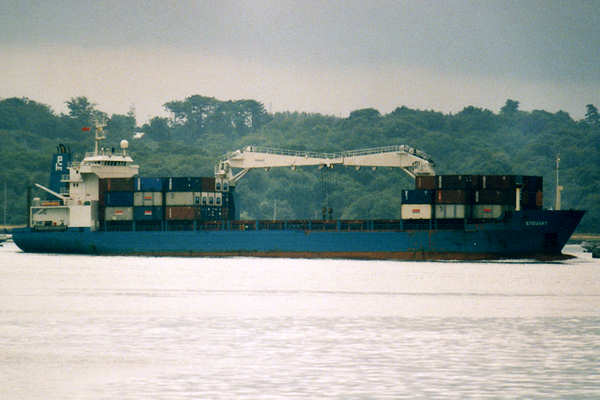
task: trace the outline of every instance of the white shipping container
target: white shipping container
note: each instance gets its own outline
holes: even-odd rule
[[[190,206],[194,205],[194,192],[167,192],[165,201],[167,206]]]
[[[465,217],[465,204],[437,204],[435,207],[435,217],[438,219],[461,219]]]
[[[134,192],[134,206],[162,206],[162,192]]]
[[[105,220],[110,221],[124,221],[133,220],[133,207],[106,207],[105,212]]]
[[[428,204],[403,204],[401,207],[401,211],[402,219],[431,219],[432,211],[432,206]]]

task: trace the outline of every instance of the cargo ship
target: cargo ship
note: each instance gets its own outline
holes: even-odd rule
[[[316,258],[422,260],[475,260],[517,258],[550,260],[567,258],[562,249],[582,218],[584,210],[543,210],[543,182],[541,177],[516,175],[435,175],[433,162],[427,154],[407,146],[392,146],[328,154],[250,146],[227,154],[216,162],[214,177],[142,177],[128,152],[128,141],[122,140],[119,151],[100,147],[104,134],[101,126],[96,126],[94,150],[78,162],[73,161],[71,152],[61,144],[52,161],[49,188],[38,184],[50,197],[46,200],[28,197],[28,226],[12,232],[14,241],[24,252],[165,256],[225,257],[230,256]],[[337,165],[374,168],[400,168],[415,179],[415,188],[397,191],[401,201],[400,219],[375,219],[339,220],[323,209],[323,218],[311,220],[240,220],[234,197],[237,182],[252,169],[261,168],[317,166],[321,168],[332,168]]]

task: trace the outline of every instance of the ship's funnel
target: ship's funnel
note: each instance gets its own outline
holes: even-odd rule
[[[69,175],[69,166],[71,165],[72,157],[71,152],[67,150],[65,146],[61,144],[58,146],[57,153],[53,155],[51,169],[49,188],[53,191],[61,194],[66,193],[67,186],[67,182],[61,182],[62,178]]]

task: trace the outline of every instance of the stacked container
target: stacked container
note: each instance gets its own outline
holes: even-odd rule
[[[227,216],[222,213],[223,203],[223,193],[216,190],[216,186],[215,178],[201,177],[202,178],[191,177],[187,178],[168,178],[167,183],[167,188],[165,192],[165,219],[168,221],[191,221],[198,220],[202,221],[227,219]],[[220,182],[219,189],[221,189],[225,186]]]
[[[196,221],[208,221],[234,219],[235,211],[233,196],[233,188],[230,188],[227,182],[216,182],[215,178],[207,177],[171,177],[165,178],[141,177],[128,179],[101,179],[99,183],[99,219],[104,226],[114,230],[117,225],[121,229],[127,225],[128,229],[145,230],[157,230],[164,229],[165,225],[171,229],[192,229]]]
[[[402,207],[401,211],[402,219],[413,220],[432,219],[432,208],[434,201],[435,190],[417,189],[415,190],[404,190],[401,192],[402,196]]]
[[[436,193],[435,218],[442,221],[461,220],[468,218],[470,213],[474,190],[479,188],[481,184],[481,176],[477,175],[442,175],[434,177]]]
[[[133,220],[133,200],[134,178],[108,178],[99,180],[99,207],[100,219],[104,221],[123,221],[128,222]]]
[[[504,175],[440,175],[436,176],[417,176],[415,182],[415,191],[402,191],[402,219],[419,219],[454,220],[462,219],[481,220],[486,220],[498,218],[508,211],[514,211],[518,205],[522,209],[541,209],[543,205],[543,199],[542,195],[543,185],[542,177],[536,176]]]
[[[158,227],[164,218],[164,196],[165,178],[137,177],[134,181],[134,220],[142,226],[148,225]]]

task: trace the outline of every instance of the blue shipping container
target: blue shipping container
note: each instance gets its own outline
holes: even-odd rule
[[[167,191],[181,192],[192,191],[192,178],[188,177],[169,177],[168,181]]]
[[[109,207],[124,207],[133,206],[133,192],[125,191],[111,191],[105,193],[105,205]]]
[[[139,221],[146,221],[161,220],[163,216],[163,208],[155,206],[149,206],[147,207],[141,206],[139,207],[134,207],[134,220]]]
[[[139,177],[135,179],[134,186],[134,191],[155,192],[159,192],[164,190],[165,184],[165,178],[151,177]]]

